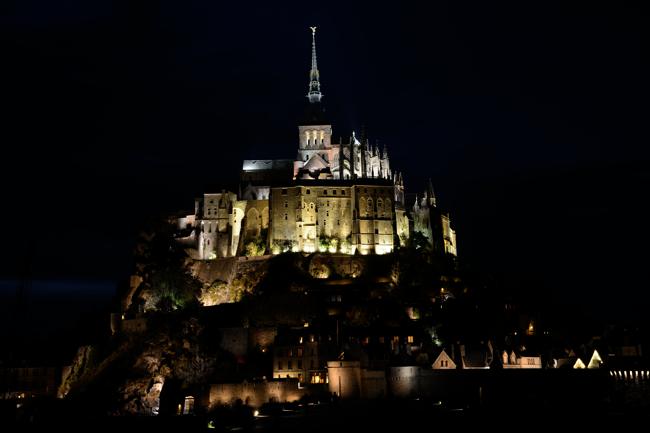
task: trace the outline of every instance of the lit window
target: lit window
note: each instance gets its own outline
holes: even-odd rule
[[[412,336],[408,336],[407,338],[407,342],[409,343],[413,343],[414,341],[414,337]]]

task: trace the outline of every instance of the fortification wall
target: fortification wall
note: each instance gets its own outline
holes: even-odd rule
[[[234,404],[238,399],[253,407],[259,407],[263,404],[271,401],[276,402],[292,402],[297,401],[306,394],[306,389],[298,388],[298,380],[279,380],[277,381],[268,381],[256,383],[214,384],[210,386],[209,399],[208,406],[212,408],[218,405],[225,405]]]

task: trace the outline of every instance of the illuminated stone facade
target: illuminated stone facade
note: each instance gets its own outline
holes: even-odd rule
[[[456,232],[451,226],[450,214],[442,213],[436,205],[436,200],[431,183],[421,199],[416,197],[411,213],[413,221],[413,231],[421,233],[428,241],[433,250],[443,252],[450,255],[457,256],[457,249]]]
[[[242,255],[264,255],[290,251],[311,253],[315,251],[348,254],[385,254],[407,244],[413,230],[423,233],[436,250],[456,256],[456,237],[448,216],[437,210],[432,192],[421,201],[416,200],[410,219],[405,206],[405,192],[402,174],[391,170],[387,147],[372,145],[363,132],[359,138],[354,132],[340,143],[332,143],[333,129],[321,105],[320,78],[316,59],[315,30],[312,29],[312,64],[307,105],[304,117],[298,127],[298,151],[294,160],[245,160],[242,167],[239,194],[228,192],[206,194],[196,202],[194,214],[179,219],[178,226],[184,233],[177,238],[185,245],[193,258],[205,260]]]
[[[280,252],[287,249],[309,252],[339,252],[351,255],[357,251],[363,254],[384,254],[392,251],[394,246],[394,187],[390,181],[375,180],[356,184],[347,181],[322,183],[316,182],[304,183],[298,186],[273,188],[271,194],[272,219],[270,233],[272,252]]]

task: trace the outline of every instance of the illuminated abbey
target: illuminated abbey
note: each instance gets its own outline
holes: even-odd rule
[[[348,140],[337,143],[332,142],[332,126],[325,117],[321,104],[322,94],[316,54],[315,27],[312,27],[312,50],[307,109],[298,129],[298,149],[295,159],[265,160],[245,160],[242,167],[239,192],[206,193],[195,202],[194,213],[178,219],[178,227],[183,235],[178,238],[194,259],[207,260],[225,257],[276,254],[287,251],[311,253],[316,251],[343,254],[386,254],[407,243],[414,232],[421,232],[435,252],[456,255],[456,237],[448,215],[438,211],[431,184],[423,195],[407,207],[402,175],[391,168],[388,151],[371,145],[365,137],[352,133]]]

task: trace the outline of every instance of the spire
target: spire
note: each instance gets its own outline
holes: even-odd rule
[[[427,194],[426,194],[429,202],[429,206],[436,207],[436,199],[431,179],[429,179],[427,189]]]
[[[310,78],[309,91],[307,96],[310,103],[317,103],[321,101],[322,95],[320,91],[319,72],[317,67],[316,44],[315,39],[316,27],[310,27],[312,34],[312,58],[310,74]]]

